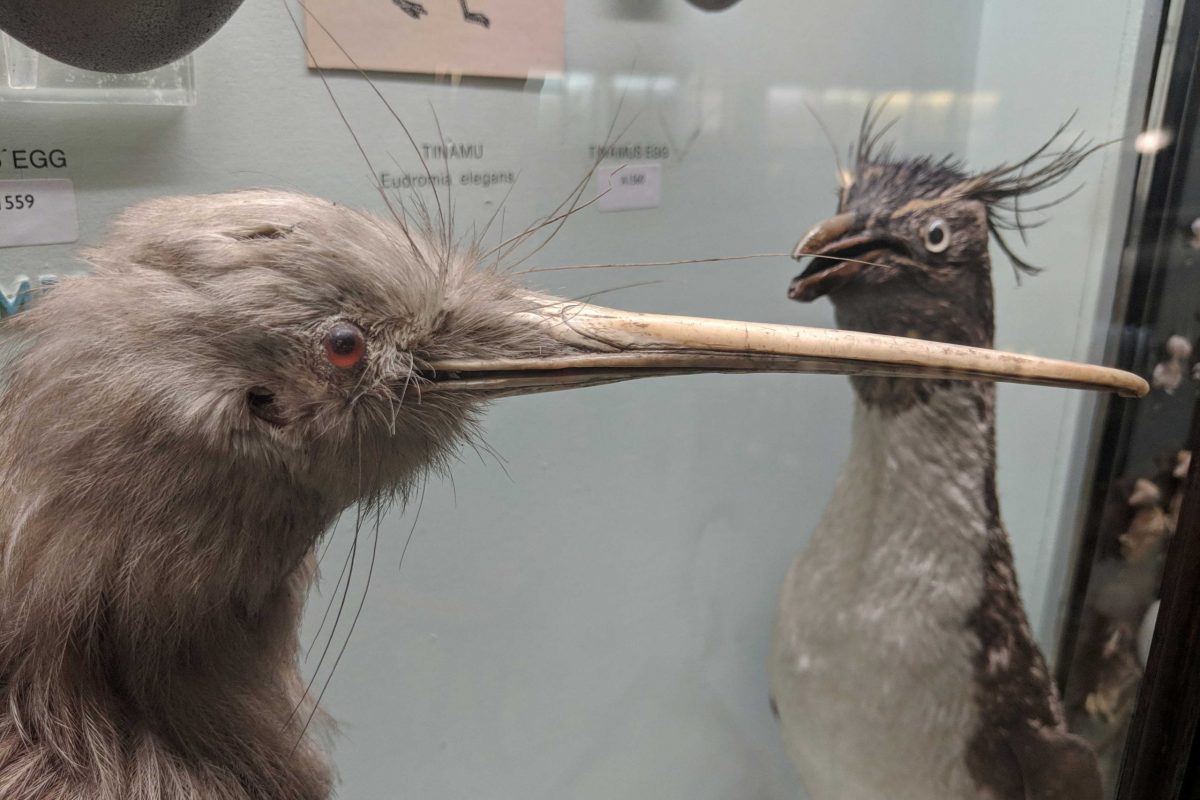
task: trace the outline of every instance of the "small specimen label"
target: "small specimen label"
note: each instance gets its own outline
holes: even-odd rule
[[[0,180],[0,247],[67,243],[76,241],[79,235],[77,211],[73,185],[68,179],[42,179],[38,180]]]
[[[640,164],[602,164],[596,168],[597,190],[598,197],[597,206],[600,211],[614,211],[655,208],[661,205],[662,183],[661,163],[642,163]]]

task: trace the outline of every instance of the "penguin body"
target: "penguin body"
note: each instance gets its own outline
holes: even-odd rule
[[[790,568],[781,594],[770,659],[770,685],[786,746],[814,800],[984,800],[1100,799],[1099,784],[1087,787],[1090,752],[1082,742],[1064,733],[1061,707],[1018,601],[1006,536],[991,512],[988,454],[992,431],[990,404],[979,402],[991,389],[964,384],[938,392],[927,402],[895,414],[856,404],[853,446],[832,498],[805,551]],[[1074,787],[1055,788],[1055,752],[1066,762],[1084,761]]]

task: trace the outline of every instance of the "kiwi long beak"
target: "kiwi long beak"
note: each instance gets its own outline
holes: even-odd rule
[[[429,380],[423,391],[472,391],[497,397],[587,386],[646,377],[708,373],[821,373],[998,381],[1111,391],[1127,396],[1143,396],[1148,390],[1147,382],[1134,374],[1110,368],[986,349],[859,332],[730,320],[631,312],[536,295],[534,310],[519,313],[516,319],[548,334],[560,349],[543,357],[444,360],[428,364],[423,372]]]

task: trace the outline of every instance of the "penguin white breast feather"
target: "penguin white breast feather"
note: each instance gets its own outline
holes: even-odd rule
[[[833,496],[806,549],[790,570],[782,591],[770,662],[772,696],[777,706],[786,746],[814,800],[978,800],[979,794],[966,767],[965,748],[979,722],[973,695],[978,638],[966,627],[968,615],[979,603],[982,590],[981,553],[986,540],[988,515],[983,493],[987,435],[966,393],[948,391],[891,417],[860,406],[856,409],[854,445]]]

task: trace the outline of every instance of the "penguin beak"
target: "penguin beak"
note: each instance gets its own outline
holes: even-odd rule
[[[1108,368],[999,351],[867,333],[752,322],[630,312],[542,295],[530,295],[531,310],[517,313],[516,320],[548,336],[551,342],[546,356],[434,361],[423,370],[424,391],[470,391],[489,396],[507,396],[582,387],[646,377],[708,373],[819,373],[1000,381],[1113,391],[1136,397],[1149,391],[1146,382],[1136,375]]]
[[[789,298],[801,302],[808,302],[831,293],[851,282],[864,271],[887,267],[876,263],[890,253],[900,253],[911,257],[907,243],[883,232],[863,229],[864,221],[854,212],[843,212],[822,222],[807,233],[796,245],[791,257],[798,261],[811,256],[812,260],[804,271],[793,279],[788,291]]]

